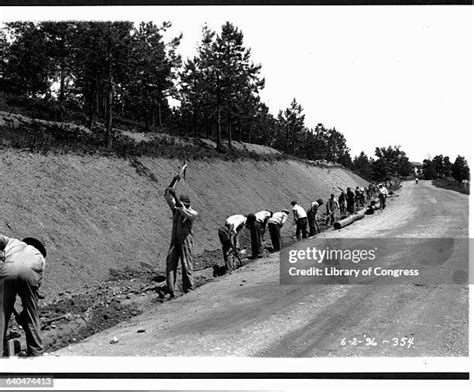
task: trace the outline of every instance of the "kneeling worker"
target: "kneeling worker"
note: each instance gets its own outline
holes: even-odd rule
[[[6,355],[6,340],[8,323],[14,310],[14,306],[17,294],[21,299],[23,310],[16,319],[25,332],[28,356],[40,356],[45,352],[40,334],[40,322],[38,308],[38,291],[42,281],[46,252],[44,245],[37,239],[30,237],[20,240],[7,237],[0,235],[0,286],[2,301],[0,309],[0,324],[1,342],[0,346],[2,353]]]
[[[272,216],[268,221],[268,227],[273,247],[274,252],[281,250],[282,246],[282,242],[280,230],[287,219],[290,211],[285,209],[280,212],[275,212]]]

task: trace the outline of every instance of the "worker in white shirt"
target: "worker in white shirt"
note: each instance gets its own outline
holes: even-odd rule
[[[273,214],[272,211],[267,210],[263,210],[256,213],[255,214],[256,220],[259,224],[259,226],[261,234],[261,239],[263,243],[265,231],[268,220]]]
[[[265,230],[265,227],[268,220],[271,216],[273,212],[265,210],[254,214],[250,214],[247,216],[246,227],[248,227],[250,231],[251,241],[252,254],[251,258],[254,259],[259,258],[263,256],[263,252],[262,237]]]
[[[276,212],[269,218],[268,223],[268,227],[273,247],[274,252],[281,250],[282,246],[282,242],[281,235],[280,231],[286,221],[289,214],[288,210],[285,209],[280,212]]]
[[[294,220],[295,225],[296,223],[296,239],[300,239],[302,234],[302,238],[306,238],[308,234],[307,229],[307,216],[306,212],[303,207],[299,206],[296,201],[292,201],[291,203],[293,212]]]
[[[225,225],[219,228],[218,231],[219,238],[222,246],[223,254],[225,265],[227,271],[231,271],[235,268],[234,261],[234,257],[237,257],[240,263],[240,266],[242,266],[242,261],[240,257],[239,252],[238,238],[240,233],[245,226],[247,218],[243,215],[232,215],[227,218]],[[228,258],[232,254],[232,259]]]
[[[42,281],[46,255],[46,250],[41,240],[30,237],[20,240],[0,235],[0,321],[0,356],[6,354],[6,343],[7,329],[10,318],[14,312],[17,321],[25,332],[28,356],[39,356],[43,354],[44,348],[40,334],[40,322],[38,304],[39,295],[38,290]],[[21,298],[23,309],[20,314],[16,314],[14,306],[17,295]]]
[[[240,234],[246,223],[246,216],[242,215],[231,215],[233,216],[229,216],[226,220],[225,226],[227,226],[230,230],[232,235],[233,243],[236,249],[239,249],[239,241],[238,241]]]
[[[380,184],[378,185],[379,189],[379,195],[380,205],[382,209],[385,209],[386,205],[386,199],[388,196],[388,192],[386,188],[383,184]]]

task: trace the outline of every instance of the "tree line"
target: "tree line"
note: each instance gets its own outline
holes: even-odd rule
[[[67,120],[74,113],[82,113],[85,124],[94,131],[104,130],[104,144],[109,147],[113,144],[113,122],[138,124],[146,131],[155,130],[180,135],[215,139],[218,151],[233,150],[232,141],[254,143],[272,147],[286,154],[310,160],[324,160],[347,166],[369,180],[381,180],[394,176],[407,176],[413,173],[413,168],[400,146],[375,148],[375,159],[369,159],[364,152],[352,159],[344,135],[335,128],[328,129],[321,122],[312,127],[306,127],[303,108],[295,99],[275,117],[259,96],[266,83],[261,73],[262,65],[252,62],[250,48],[245,47],[243,32],[227,21],[218,33],[204,25],[196,56],[183,61],[177,52],[182,36],[165,39],[171,23],[166,21],[160,25],[142,22],[137,26],[131,22],[8,22],[0,31],[0,90],[30,100],[39,100],[47,105],[54,120]],[[170,97],[180,104],[174,107],[170,105]]]
[[[325,159],[334,162],[343,162],[349,151],[344,136],[334,128],[328,130],[320,123],[312,129],[305,127],[303,109],[295,100],[275,118],[259,95],[266,82],[261,75],[262,66],[251,61],[251,49],[244,47],[242,31],[228,21],[218,33],[205,25],[195,58],[184,60],[176,53],[182,37],[178,36],[165,42],[165,33],[172,26],[168,21],[159,26],[151,22],[143,22],[136,26],[131,22],[13,22],[5,25],[0,31],[0,90],[32,99],[40,99],[57,108],[54,119],[61,121],[71,112],[78,111],[87,114],[87,125],[92,129],[99,123],[105,126],[105,144],[111,145],[113,121],[119,119],[139,122],[146,131],[157,129],[181,135],[212,138],[216,141],[217,149],[232,148],[232,141],[256,143],[273,147],[285,153],[311,160]],[[179,101],[178,107],[170,107],[169,97]]]
[[[470,180],[470,170],[466,159],[462,156],[458,155],[453,164],[452,162],[451,164],[449,156],[438,155],[431,159],[424,159],[422,167],[423,178],[429,180],[440,178],[447,178],[452,177],[456,182],[460,183],[464,180]]]

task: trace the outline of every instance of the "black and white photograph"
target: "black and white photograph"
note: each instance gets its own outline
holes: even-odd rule
[[[177,5],[4,6],[0,8],[0,345],[3,386],[24,387],[25,378],[10,378],[15,373],[37,374],[37,387],[61,386],[60,373],[196,373],[207,374],[289,374],[403,372],[452,373],[454,378],[468,379],[472,363],[470,355],[469,295],[473,277],[469,259],[469,209],[473,114],[473,8],[466,5],[341,5],[185,4]],[[292,390],[290,381],[282,383],[234,385],[234,389]]]

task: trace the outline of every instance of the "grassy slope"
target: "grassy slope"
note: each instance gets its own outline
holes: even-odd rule
[[[458,183],[455,180],[451,179],[442,178],[439,178],[432,180],[432,184],[437,187],[452,190],[460,193],[469,195],[470,191],[469,186],[465,186]]]
[[[164,189],[180,166],[180,161],[161,158],[144,158],[140,160],[157,176],[158,182],[152,182],[147,177],[139,175],[128,160],[95,156],[39,154],[3,149],[0,153],[0,170],[2,177],[0,233],[19,238],[27,235],[40,236],[45,240],[49,252],[44,287],[45,293],[53,293],[70,288],[76,288],[93,281],[98,281],[107,276],[110,268],[119,269],[144,262],[163,268],[170,234],[171,223],[169,210],[162,196]],[[306,208],[311,201],[321,197],[326,200],[331,192],[338,192],[336,186],[347,187],[366,182],[341,168],[320,168],[293,161],[268,162],[248,160],[234,162],[217,161],[190,161],[187,179],[178,185],[178,191],[189,194],[200,217],[196,225],[195,252],[219,248],[216,230],[229,214],[254,212],[266,208],[277,210],[288,207],[291,200],[296,199]],[[288,223],[285,230],[293,230]]]

